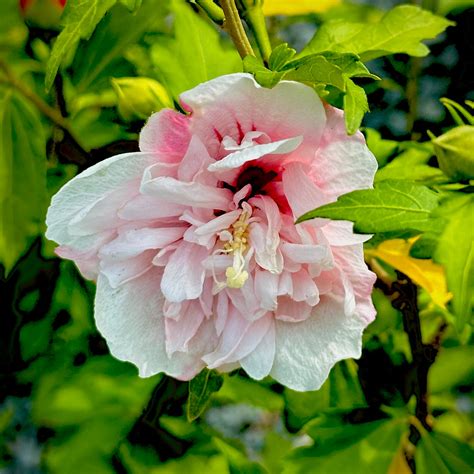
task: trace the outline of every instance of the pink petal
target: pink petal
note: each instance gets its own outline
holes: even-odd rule
[[[140,134],[139,146],[141,151],[146,152],[158,153],[163,156],[169,156],[173,162],[179,160],[184,156],[191,138],[189,130],[189,119],[184,115],[169,109],[164,109],[150,117]]]
[[[208,250],[204,247],[183,241],[171,256],[165,268],[161,284],[161,289],[166,299],[172,302],[180,302],[186,300],[198,298],[202,292],[205,274],[205,270],[202,264],[203,260],[208,256]]]

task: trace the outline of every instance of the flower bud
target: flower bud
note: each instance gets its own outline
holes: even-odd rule
[[[58,29],[60,23],[60,19],[66,3],[66,0],[19,0],[19,6],[21,14],[26,22],[32,26],[44,29]]]
[[[167,107],[172,107],[172,100],[163,86],[153,79],[141,77],[137,78],[125,77],[112,79],[112,85],[116,93],[118,100],[118,112],[123,119],[128,121],[136,119],[146,119],[154,112]]]
[[[470,125],[462,125],[452,129],[440,136],[432,140],[441,170],[449,177],[456,180],[474,179],[474,126]]]

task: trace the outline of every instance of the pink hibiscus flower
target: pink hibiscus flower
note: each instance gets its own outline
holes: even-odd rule
[[[300,83],[284,81],[272,89],[261,88],[249,74],[232,74],[212,80],[182,94],[181,102],[188,115],[165,109],[151,117],[140,135],[140,152],[119,155],[94,165],[66,184],[54,197],[47,216],[48,238],[60,243],[56,253],[75,262],[84,276],[97,281],[95,312],[96,323],[115,357],[135,363],[144,378],[160,371],[187,381],[205,367],[226,371],[241,367],[254,379],[269,376],[295,390],[319,389],[334,364],[341,359],[360,356],[362,331],[376,316],[370,297],[375,277],[364,264],[362,243],[368,237],[354,234],[351,223],[318,219],[295,225],[294,220],[305,212],[337,199],[340,194],[371,187],[377,166],[360,133],[347,137],[342,112],[323,103],[312,89]]]

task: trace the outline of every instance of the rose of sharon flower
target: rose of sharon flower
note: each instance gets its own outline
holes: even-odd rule
[[[204,367],[226,371],[241,367],[255,380],[268,375],[294,390],[319,389],[334,364],[341,359],[361,356],[361,333],[376,315],[370,297],[375,277],[364,264],[362,243],[368,237],[353,234],[352,223],[317,219],[295,225],[295,219],[313,208],[335,201],[340,194],[371,187],[377,164],[360,133],[347,137],[342,111],[323,104],[312,89],[300,83],[284,81],[272,89],[261,88],[249,74],[231,74],[206,82],[180,96],[186,115],[169,109],[153,114],[140,134],[140,152],[119,155],[94,165],[67,183],[54,197],[47,217],[47,237],[59,243],[57,254],[74,261],[84,276],[97,281],[94,318],[114,357],[135,363],[142,378],[161,372],[188,381]]]

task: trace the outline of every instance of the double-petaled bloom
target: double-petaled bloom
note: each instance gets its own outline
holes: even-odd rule
[[[140,152],[119,155],[94,165],[70,181],[55,195],[48,213],[48,237],[60,244],[56,253],[75,262],[84,276],[97,281],[95,320],[114,357],[134,363],[143,377],[162,372],[187,381],[205,367],[226,371],[242,367],[251,378],[261,379],[267,375],[296,390],[318,389],[334,364],[341,359],[360,356],[362,331],[376,315],[370,298],[374,277],[364,263],[362,242],[368,238],[353,233],[352,223],[317,219],[295,225],[295,219],[309,210],[336,200],[340,194],[371,187],[377,165],[361,134],[346,136],[342,111],[323,104],[311,87],[285,80],[272,89],[261,88],[248,74],[233,74],[212,80],[180,95],[184,114],[168,109],[152,115],[140,135]]]

